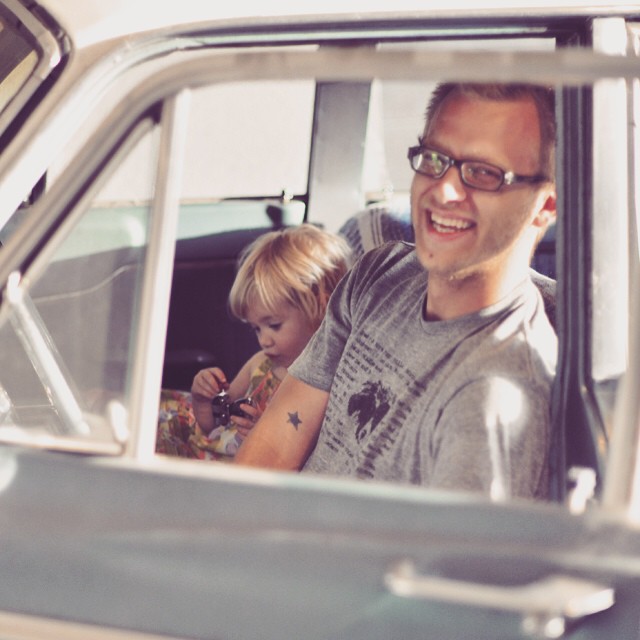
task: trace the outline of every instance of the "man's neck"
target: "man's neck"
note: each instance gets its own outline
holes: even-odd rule
[[[489,272],[477,271],[466,276],[447,277],[434,274],[429,274],[425,311],[427,320],[449,320],[480,311],[498,302],[509,294],[528,277],[528,265],[524,268],[512,269],[505,272]]]

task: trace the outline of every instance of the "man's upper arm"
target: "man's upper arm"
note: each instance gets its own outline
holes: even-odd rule
[[[258,422],[240,448],[234,460],[239,464],[285,470],[298,470],[303,466],[316,443],[326,409],[329,393],[318,389],[305,383],[288,374],[283,381]]]

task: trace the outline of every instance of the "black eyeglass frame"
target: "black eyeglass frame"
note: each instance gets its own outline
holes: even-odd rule
[[[409,147],[407,155],[411,167],[413,171],[422,175],[435,179],[441,179],[452,166],[458,168],[462,182],[468,187],[484,191],[494,192],[499,190],[504,186],[508,186],[521,183],[530,184],[534,184],[544,182],[548,180],[547,176],[540,174],[533,176],[527,176],[516,174],[511,171],[505,171],[495,165],[486,162],[474,160],[455,159],[435,149],[421,145],[418,145]],[[465,177],[464,166],[470,164],[488,167],[495,171],[501,176],[501,180],[495,188],[488,188],[469,183]],[[442,161],[443,159],[444,168],[438,175],[434,175],[421,170],[415,167],[413,163],[415,156],[429,154],[437,154]]]

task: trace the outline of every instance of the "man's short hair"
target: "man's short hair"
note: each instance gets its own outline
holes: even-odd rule
[[[437,86],[432,95],[426,111],[426,126],[427,130],[445,101],[452,95],[459,95],[479,99],[498,101],[510,101],[530,98],[535,102],[539,118],[541,137],[541,169],[549,178],[553,179],[555,172],[556,119],[555,114],[555,90],[551,87],[521,83],[442,83]]]

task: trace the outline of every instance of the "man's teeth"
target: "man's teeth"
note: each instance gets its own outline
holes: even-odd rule
[[[458,219],[454,219],[446,217],[442,217],[436,214],[432,213],[431,218],[434,227],[438,232],[445,233],[452,233],[470,228],[472,226],[471,222]]]

